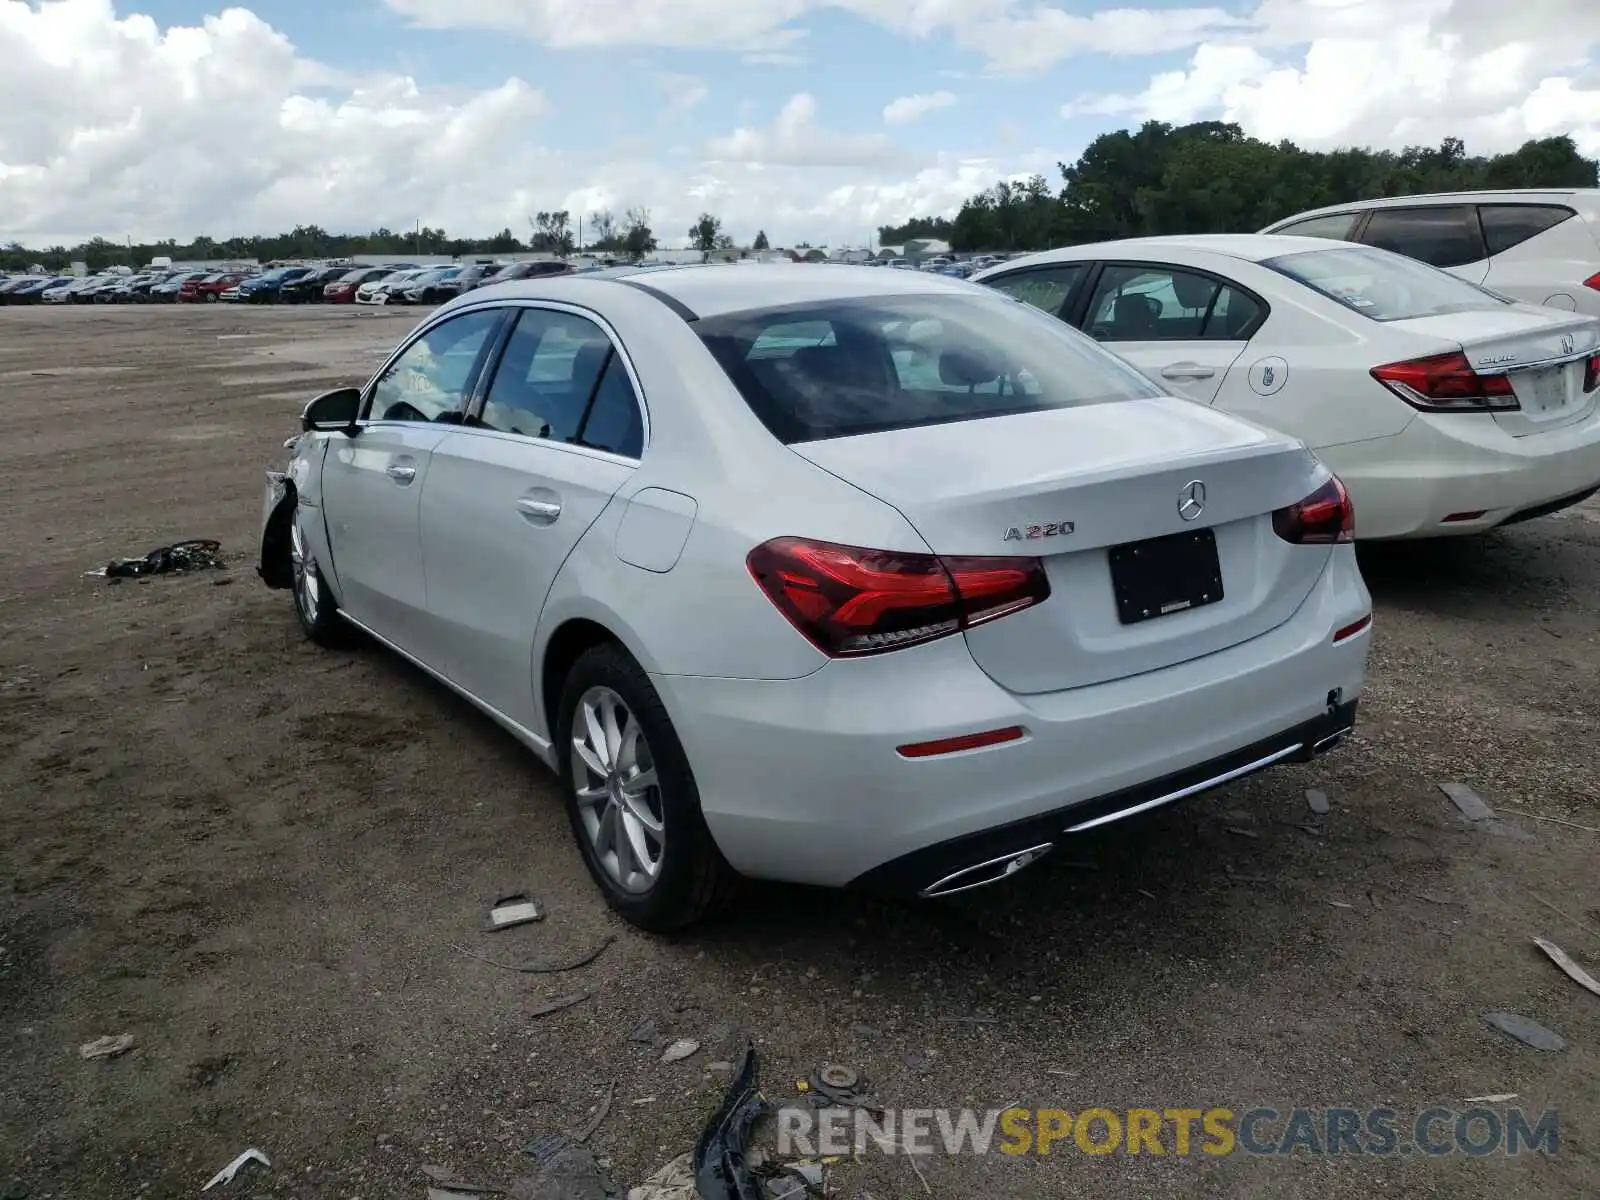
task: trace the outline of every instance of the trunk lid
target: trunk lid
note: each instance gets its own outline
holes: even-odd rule
[[[1600,320],[1586,315],[1530,305],[1511,306],[1396,321],[1390,325],[1460,346],[1474,370],[1481,375],[1504,374],[1511,382],[1521,409],[1493,414],[1497,424],[1515,437],[1559,428],[1588,417],[1600,398],[1600,392],[1584,393],[1585,359],[1600,350]]]
[[[1274,535],[1270,513],[1307,497],[1326,473],[1299,441],[1177,398],[1129,400],[794,444],[795,453],[899,509],[935,553],[945,556],[1037,555],[1045,564],[1052,592],[1043,604],[970,629],[964,634],[978,666],[1011,692],[1033,694],[1090,685],[1166,667],[1258,637],[1292,617],[1327,565],[1329,546],[1292,546]],[[1124,608],[1191,566],[1193,554],[1210,554],[1204,533],[1196,546],[1149,545],[1150,540],[1203,531],[1214,541],[1221,596],[1206,587],[1164,614],[1126,621]],[[1203,485],[1202,509],[1188,521],[1179,511],[1195,481]],[[1165,564],[1154,572],[1129,558],[1136,543],[1140,562]]]

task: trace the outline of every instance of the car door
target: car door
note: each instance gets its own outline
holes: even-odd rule
[[[1372,209],[1356,235],[1359,242],[1405,255],[1448,271],[1475,284],[1483,284],[1489,271],[1489,254],[1477,207],[1470,204],[1453,205],[1387,206]]]
[[[463,313],[427,327],[395,355],[368,387],[356,435],[332,434],[322,476],[322,494],[331,558],[345,613],[435,669],[441,669],[437,630],[429,620],[418,513],[435,449],[460,420],[505,311],[492,309]]]
[[[1112,262],[1104,264],[1090,287],[1081,320],[1083,330],[1160,385],[1178,395],[1209,405],[1215,401],[1224,376],[1267,315],[1265,302],[1236,283],[1195,268],[1151,262]]]
[[[532,646],[543,603],[568,555],[635,469],[644,449],[646,424],[632,369],[611,331],[583,311],[558,305],[519,307],[515,323],[463,426],[448,433],[433,451],[428,487],[422,494],[421,527],[429,606],[446,632],[449,678],[523,728],[535,729],[536,717]]]

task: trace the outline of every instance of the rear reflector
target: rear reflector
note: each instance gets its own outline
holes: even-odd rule
[[[1286,542],[1304,545],[1353,542],[1354,528],[1353,506],[1343,483],[1335,475],[1302,501],[1274,512],[1272,518],[1274,532]]]
[[[1333,641],[1337,643],[1350,638],[1360,633],[1369,627],[1373,621],[1370,614],[1340,629],[1334,634]]]
[[[833,657],[858,656],[884,652],[940,638],[1032,606],[1048,598],[1051,589],[1043,563],[1035,557],[945,557],[869,549],[783,536],[751,550],[746,563],[757,584],[785,617],[820,650]]]
[[[995,730],[900,746],[897,751],[903,758],[922,758],[949,754],[1019,740],[1024,736],[1024,729],[1015,726]]]
[[[1479,375],[1471,366],[1464,353],[1457,352],[1380,366],[1372,369],[1371,374],[1407,403],[1423,412],[1473,412],[1517,410],[1520,406],[1509,379],[1504,375]]]

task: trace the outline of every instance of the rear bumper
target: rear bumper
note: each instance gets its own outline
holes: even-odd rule
[[[1334,748],[1354,728],[1358,700],[1331,703],[1323,715],[1252,744],[1188,768],[1082,803],[1065,807],[1040,816],[928,846],[869,870],[850,882],[852,887],[926,896],[949,895],[998,882],[1077,834],[1166,806],[1232,782],[1282,762],[1305,762]]]
[[[830,886],[873,880],[880,870],[924,890],[940,876],[913,877],[948,846],[995,835],[1009,853],[1009,829],[1051,828],[1058,842],[1076,811],[1091,819],[1128,796],[1167,795],[1172,780],[1215,776],[1215,763],[1255,754],[1261,745],[1303,749],[1329,735],[1362,690],[1371,628],[1335,643],[1333,634],[1370,613],[1370,600],[1349,546],[1342,546],[1296,615],[1266,635],[1185,663],[1101,684],[1040,695],[1019,695],[1003,689],[976,665],[962,637],[951,637],[868,660],[837,660],[798,680],[746,680],[693,676],[652,676],[693,766],[708,827],[729,863],[747,875]],[[984,748],[920,758],[901,757],[897,747],[1015,726],[1024,737]]]
[[[1579,502],[1600,484],[1600,412],[1550,432],[1514,437],[1496,425],[1489,415],[1465,414],[1417,418],[1396,436],[1316,449],[1315,453],[1347,484],[1355,507],[1357,539],[1368,540],[1447,536],[1479,532]]]

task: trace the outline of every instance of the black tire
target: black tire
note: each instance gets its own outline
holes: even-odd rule
[[[557,710],[555,751],[571,827],[586,865],[611,908],[631,923],[649,932],[672,933],[706,918],[727,900],[739,878],[721,855],[705,823],[696,782],[681,743],[656,690],[638,664],[619,645],[607,643],[590,648],[577,659],[562,686]],[[581,701],[596,689],[607,689],[619,698],[639,727],[655,773],[656,785],[651,788],[662,828],[658,874],[647,888],[630,890],[611,875],[591,835],[576,791],[573,737]]]
[[[339,616],[337,602],[318,566],[308,540],[304,537],[301,525],[303,511],[297,505],[292,517],[288,551],[291,562],[291,589],[297,618],[307,638],[317,644],[330,649],[348,645],[350,628]]]
[[[219,297],[217,293],[213,292],[207,292],[205,295],[205,302],[210,303],[214,303],[218,302]]]

